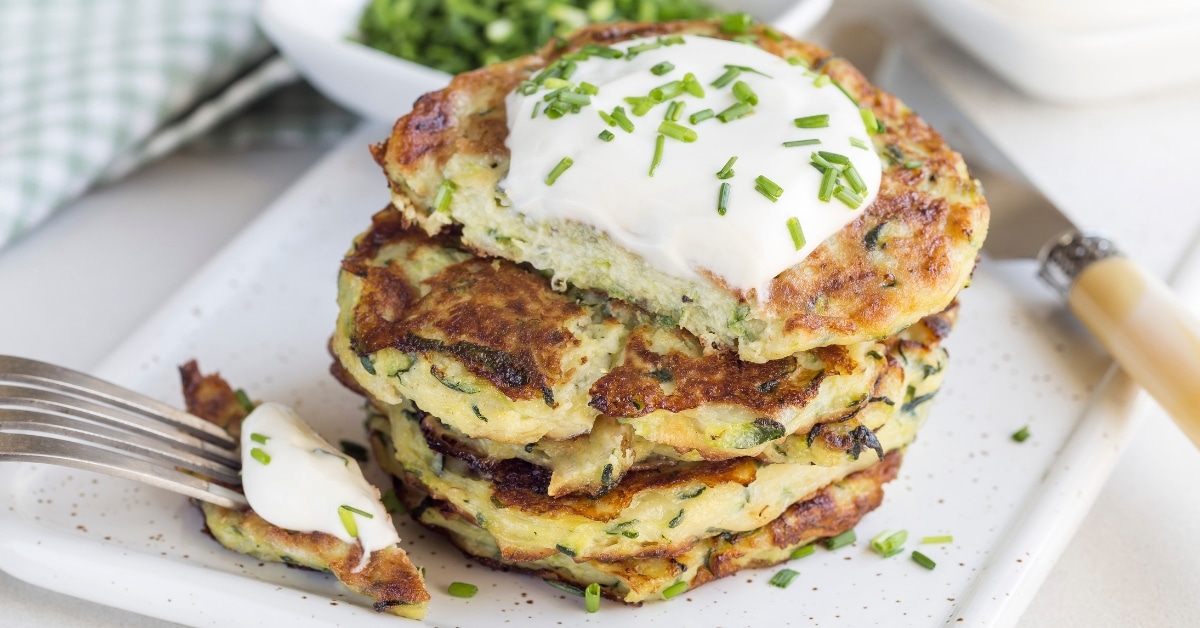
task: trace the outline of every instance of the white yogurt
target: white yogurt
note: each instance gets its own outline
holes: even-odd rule
[[[365,480],[357,462],[337,450],[317,434],[290,408],[280,404],[267,402],[258,406],[243,422],[241,438],[243,491],[252,509],[267,522],[284,529],[301,532],[324,532],[349,543],[362,543],[363,557],[355,571],[365,567],[372,552],[400,542],[388,513],[380,501],[380,491]],[[355,535],[351,535],[339,512],[344,505],[367,514],[363,515],[345,509],[357,529]]]
[[[579,60],[570,83],[589,82],[600,89],[579,112],[552,119],[544,114],[546,87],[528,95],[515,91],[507,99],[511,167],[503,186],[514,207],[531,219],[560,218],[591,225],[663,273],[695,280],[706,270],[734,289],[758,288],[761,299],[770,280],[799,261],[870,206],[880,184],[882,168],[858,107],[835,84],[817,85],[815,74],[751,45],[698,36],[683,36],[684,43],[664,46],[628,58]],[[686,105],[678,123],[698,133],[693,143],[666,138],[661,162],[652,177],[649,173],[658,131],[669,105],[659,103],[643,116],[635,116],[624,97],[648,95],[651,90],[691,73],[706,92],[702,98],[685,93],[675,98]],[[817,198],[822,175],[810,165],[810,156],[817,149],[847,156],[868,187],[856,211],[835,199],[825,203]],[[688,116],[707,108],[718,114],[738,102],[730,84],[720,89],[711,84],[726,72],[726,65],[746,66],[762,73],[743,71],[735,78],[748,84],[759,99],[752,115],[724,123],[714,118],[692,124]],[[722,181],[715,175],[731,156],[736,156],[727,213],[719,216],[716,206]],[[607,125],[597,112],[609,112],[622,105],[636,128],[630,133]],[[755,178],[762,174],[784,190],[775,203],[755,190]],[[795,118],[828,114],[828,127],[796,128]],[[794,216],[799,222],[807,243],[797,251],[786,223]],[[551,186],[544,180],[564,156],[575,161]],[[820,139],[820,145],[784,147],[785,141]],[[650,70],[664,61],[675,67],[661,77]],[[638,39],[614,47],[622,51],[654,39]],[[597,136],[606,129],[616,137],[606,143]],[[868,147],[853,146],[851,137]]]

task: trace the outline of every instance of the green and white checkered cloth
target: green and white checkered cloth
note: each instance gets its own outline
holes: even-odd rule
[[[267,92],[297,80],[294,69],[274,53],[255,25],[256,0],[0,0],[0,247],[18,237],[95,184],[120,177],[140,165],[202,135]],[[204,139],[209,145],[260,145],[266,135],[292,144],[307,139],[326,140],[345,131],[353,120],[301,84],[290,88],[293,97],[273,100],[285,109],[264,113],[260,105],[251,125],[232,120]]]

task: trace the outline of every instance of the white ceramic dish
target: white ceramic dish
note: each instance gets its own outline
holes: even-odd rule
[[[1149,0],[1141,5],[1125,1],[1093,2],[1089,0],[1042,2],[1035,0],[917,0],[927,17],[954,41],[967,50],[989,68],[1026,93],[1043,100],[1067,104],[1086,104],[1106,99],[1137,95],[1175,86],[1200,81],[1200,64],[1185,60],[1200,58],[1200,3],[1177,0]]]
[[[961,324],[950,341],[951,363],[946,387],[882,507],[860,522],[858,544],[833,552],[823,550],[791,565],[802,574],[786,591],[766,585],[776,569],[753,570],[707,585],[672,602],[629,608],[605,601],[598,615],[585,615],[580,601],[529,577],[495,572],[468,561],[441,539],[402,517],[399,530],[416,564],[426,566],[433,599],[427,623],[433,625],[492,626],[504,621],[530,626],[582,625],[738,625],[761,624],[931,626],[963,617],[963,627],[1014,622],[1011,600],[1029,596],[1030,574],[1046,569],[1103,482],[1130,426],[1136,395],[1127,383],[1107,388],[1083,421],[1085,404],[1107,370],[1108,359],[1065,317],[1050,292],[1035,283],[1030,265],[983,263],[963,301]],[[387,191],[364,147],[387,133],[383,126],[364,128],[347,139],[227,247],[98,369],[97,374],[176,404],[181,403],[175,366],[193,357],[259,398],[294,404],[326,437],[361,439],[361,402],[328,377],[325,345],[335,318],[334,284],[337,261],[374,211],[387,203]],[[377,615],[328,576],[267,564],[227,551],[203,534],[198,512],[180,496],[113,479],[49,466],[0,464],[0,568],[31,583],[113,606],[192,625],[402,625],[397,618]],[[927,572],[902,555],[885,561],[867,550],[865,540],[884,529],[904,528],[913,537],[953,533],[954,544],[920,547],[939,564]],[[453,580],[476,583],[481,593],[468,601],[444,593]],[[1018,445],[1008,435],[1028,423],[1034,437]]]
[[[358,19],[367,0],[265,0],[260,9],[259,22],[265,33],[306,78],[330,99],[365,118],[390,124],[410,109],[413,102],[424,93],[442,88],[449,82],[450,75],[370,48],[351,40],[350,36],[356,32]],[[727,10],[747,11],[789,34],[798,35],[808,31],[827,11],[833,0],[710,0],[709,4]]]

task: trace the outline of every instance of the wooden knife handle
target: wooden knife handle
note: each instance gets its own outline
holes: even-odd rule
[[[1146,389],[1172,417],[1196,446],[1200,448],[1200,323],[1165,285],[1131,260],[1117,256],[1089,263],[1076,278],[1067,295],[1069,306],[1128,374]]]

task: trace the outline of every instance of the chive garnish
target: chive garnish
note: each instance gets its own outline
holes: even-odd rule
[[[653,177],[656,169],[661,162],[665,140],[665,136],[660,133],[656,138],[655,148],[649,171],[649,176]]]
[[[577,63],[574,61],[567,61],[563,66],[560,76],[565,80],[570,78],[577,69]]]
[[[597,583],[590,583],[585,590],[585,608],[587,613],[594,613],[598,611],[600,602],[600,585]]]
[[[694,125],[706,120],[714,117],[715,115],[712,109],[705,109],[692,114],[689,118],[690,123]]]
[[[1016,432],[1012,434],[1011,439],[1019,443],[1025,442],[1031,435],[1028,426],[1024,426]]]
[[[699,135],[693,130],[670,120],[664,120],[660,125],[658,129],[659,133],[673,139],[688,143],[695,142]]]
[[[794,121],[795,126],[799,128],[823,128],[828,127],[829,119],[828,113],[797,118]]]
[[[581,82],[578,89],[581,93],[589,95],[598,95],[599,90],[597,86],[588,82]]]
[[[758,104],[758,99],[757,95],[749,85],[743,81],[738,80],[734,83],[732,91],[736,99],[742,102],[753,106]]]
[[[681,45],[686,43],[682,36],[678,35],[671,35],[661,39],[664,46]]]
[[[870,548],[885,558],[893,556],[903,551],[903,546],[907,539],[907,532],[903,530],[897,532],[885,531],[870,540]]]
[[[815,87],[820,88],[827,86],[831,83],[831,79],[828,75],[820,74],[814,79],[813,84]]]
[[[579,105],[581,106],[590,104],[591,101],[589,96],[585,94],[568,91],[563,91],[558,94],[557,99],[562,102],[565,102],[572,105]]]
[[[796,140],[784,142],[783,145],[785,147],[793,147],[813,145],[817,145],[821,143],[820,139],[807,139],[803,140]]]
[[[772,76],[756,69],[752,67],[739,65],[727,64],[722,67],[729,69],[736,69],[740,71],[748,72],[756,74],[768,78],[773,78]]]
[[[810,159],[812,163],[818,166],[821,172],[824,172],[828,169],[832,169],[836,171],[840,171],[839,167],[834,165],[828,161],[817,152],[810,153]]]
[[[251,440],[260,444],[266,444],[269,437],[259,433],[253,433],[249,436]]]
[[[611,117],[620,128],[626,132],[631,133],[634,129],[634,125],[628,118],[623,107],[617,105],[612,112]]]
[[[654,75],[661,76],[667,74],[675,68],[673,64],[667,61],[664,61],[653,66],[650,70]]]
[[[777,201],[783,192],[783,188],[763,175],[759,175],[755,180],[756,190],[761,193],[773,202]]]
[[[720,187],[718,201],[717,210],[719,215],[724,216],[727,211],[731,189],[731,185],[727,182],[723,182]]]
[[[674,122],[678,121],[682,115],[685,105],[684,101],[680,100],[675,100],[670,103],[664,119]]]
[[[903,167],[907,169],[915,169],[920,168],[924,165],[924,161],[918,160],[911,160],[903,163]]]
[[[344,505],[338,507],[338,515],[344,527],[351,538],[358,538],[358,528],[352,512]]]
[[[444,179],[440,185],[435,196],[434,204],[437,212],[444,213],[448,211],[452,200],[453,193],[456,189],[456,184],[448,179]]]
[[[874,135],[878,133],[879,126],[876,117],[870,108],[862,107],[864,108],[860,108],[860,114],[863,122],[869,135]]]
[[[853,543],[856,541],[856,532],[852,529],[825,540],[826,547],[830,550],[835,550],[844,547]]]
[[[865,141],[859,138],[855,137],[850,137],[849,140],[851,145],[855,147],[860,149],[869,150],[869,147]]]
[[[545,182],[547,186],[552,186],[559,177],[569,168],[573,165],[573,159],[564,156],[546,177]]]
[[[787,588],[798,574],[798,572],[794,570],[785,568],[775,574],[769,581],[770,585],[780,588]]]
[[[723,122],[729,122],[733,120],[741,118],[754,113],[753,107],[748,104],[742,102],[738,102],[716,115],[718,119]]]
[[[642,116],[649,112],[657,103],[651,97],[628,97],[623,99],[632,106],[631,112],[636,116]]]
[[[598,111],[599,115],[606,124],[611,127],[616,126],[617,122],[611,115],[603,111]]]
[[[737,160],[737,156],[730,157],[723,167],[716,174],[717,177],[722,180],[730,178],[734,175],[733,166]]]
[[[535,102],[530,118],[535,119],[539,112],[542,102]]]
[[[832,197],[836,198],[852,210],[857,209],[862,203],[864,199],[853,191],[845,187],[837,186]]]
[[[856,194],[865,195],[867,191],[867,186],[861,176],[852,164],[849,164],[844,168],[843,173],[850,187]]]
[[[549,585],[570,594],[582,597],[584,596],[584,591],[580,588],[564,582],[544,578],[543,581]]]
[[[799,66],[808,67],[804,60],[798,56],[790,56],[785,59],[789,65],[795,66]]]
[[[806,240],[799,221],[797,217],[792,217],[787,220],[787,227],[796,251],[802,250],[806,243]],[[792,558],[798,558],[803,556],[797,556],[801,548],[792,554]],[[805,547],[813,547],[810,545]],[[807,553],[811,554],[811,550]]]
[[[792,560],[804,558],[811,555],[815,552],[815,545],[810,543],[810,544],[802,546],[796,549],[791,553],[790,558]]]
[[[339,507],[349,512],[363,516],[369,519],[373,519],[374,515],[370,513],[361,510],[348,505],[343,505]]]
[[[452,582],[448,588],[448,592],[451,596],[461,598],[472,598],[478,593],[478,587],[472,584],[460,582]]]
[[[638,54],[659,48],[663,45],[661,41],[656,41],[632,46],[627,49],[626,56],[627,60],[633,60]]]
[[[650,98],[657,103],[661,103],[674,98],[683,93],[684,89],[684,83],[680,80],[675,80],[660,86],[651,90],[650,94]]]
[[[818,193],[818,199],[824,202],[828,202],[833,198],[834,190],[838,176],[838,169],[831,167],[827,167],[823,173],[821,182]]]
[[[686,73],[683,79],[684,89],[691,95],[702,99],[705,95],[705,91],[693,73]]]
[[[936,563],[925,555],[918,551],[913,551],[911,555],[913,560],[923,567],[930,570],[934,569],[936,567]]]
[[[730,13],[721,17],[720,32],[727,34],[739,34],[746,33],[749,28],[753,23],[753,18],[747,13]]]
[[[942,535],[940,536],[935,536],[923,537],[921,541],[922,544],[944,544],[953,542],[953,536],[949,535]]]
[[[257,448],[252,448],[250,454],[253,459],[264,465],[269,465],[271,460],[271,456],[261,449]]]
[[[817,154],[826,161],[830,163],[837,164],[845,166],[850,164],[850,159],[843,155],[829,151],[817,151]]]
[[[547,89],[554,90],[563,89],[572,86],[571,82],[561,78],[556,77],[552,77],[545,80],[541,86]]]
[[[662,595],[664,599],[670,599],[688,590],[688,583],[680,581],[663,590]]]
[[[255,406],[247,394],[243,389],[240,388],[235,391],[235,397],[241,407],[247,412],[252,412],[255,408]]]
[[[625,55],[619,50],[609,47],[596,44],[586,44],[581,50],[581,52],[590,56],[597,56],[609,59],[621,58]]]
[[[609,142],[616,136],[608,130],[602,130],[598,136],[602,141]]]
[[[719,89],[723,88],[733,81],[739,76],[741,72],[740,68],[727,66],[727,71],[709,85]]]

